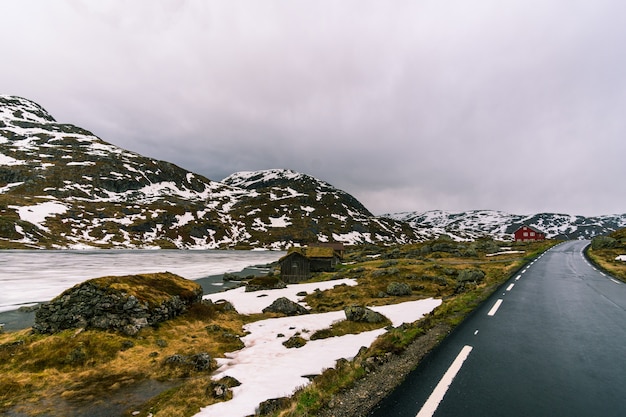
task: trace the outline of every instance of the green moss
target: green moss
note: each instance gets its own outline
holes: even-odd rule
[[[171,273],[165,272],[166,273],[143,274],[124,276],[111,276],[98,278],[88,281],[99,287],[113,289],[135,297],[141,302],[145,302],[153,306],[159,304],[173,296],[177,296],[186,301],[194,300],[201,291],[200,285],[192,281]]]

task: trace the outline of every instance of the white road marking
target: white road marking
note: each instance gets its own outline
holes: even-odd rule
[[[498,299],[494,304],[490,311],[488,312],[488,316],[494,316],[499,308],[503,301],[502,299]]]
[[[511,290],[514,286],[516,284],[512,283],[507,287],[506,291],[511,291]]]
[[[472,350],[472,346],[465,345],[441,379],[419,412],[415,417],[432,417],[443,399],[446,393],[460,369]]]
[[[515,279],[517,282],[521,277],[521,275],[518,275]]]
[[[620,284],[620,282],[618,280],[611,278],[611,282],[612,281],[615,283]]]

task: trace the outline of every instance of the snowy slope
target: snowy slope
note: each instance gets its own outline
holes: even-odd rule
[[[76,126],[58,123],[40,106],[26,99],[10,96],[0,96],[0,247],[42,247],[53,248],[82,247],[243,248],[258,247],[279,248],[316,240],[352,243],[398,243],[415,240],[413,229],[404,223],[385,218],[375,218],[352,196],[312,177],[287,170],[274,170],[233,174],[222,182],[213,181],[164,161],[158,161],[117,147]]]

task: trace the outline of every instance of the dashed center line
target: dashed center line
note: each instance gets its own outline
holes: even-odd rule
[[[502,299],[498,299],[494,304],[490,311],[488,312],[488,316],[494,316],[499,308],[503,301]]]
[[[419,412],[416,417],[432,417],[440,404],[458,372],[459,372],[463,364],[468,357],[473,348],[469,345],[465,345],[441,379]]]

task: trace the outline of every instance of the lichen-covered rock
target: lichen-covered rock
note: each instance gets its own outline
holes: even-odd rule
[[[141,328],[173,318],[185,311],[194,303],[200,302],[202,298],[202,289],[199,284],[170,273],[163,273],[134,275],[130,276],[97,278],[77,285],[67,290],[50,302],[43,305],[37,310],[33,330],[39,333],[53,333],[72,328],[93,328],[119,331],[127,335],[135,335]]]
[[[210,355],[205,352],[199,353],[187,356],[188,355],[175,354],[167,357],[164,361],[166,365],[178,367],[186,367],[200,372],[203,371],[209,371],[214,369],[214,364],[212,359]]]
[[[309,314],[308,310],[302,306],[290,300],[285,297],[280,297],[274,301],[271,305],[267,307],[262,310],[263,313],[269,312],[285,314],[289,316]]]
[[[284,342],[282,343],[285,347],[289,349],[294,348],[299,348],[305,346],[307,342],[306,339],[303,338],[299,336],[294,335]]]
[[[344,312],[348,321],[360,322],[375,323],[379,323],[384,321],[385,317],[381,314],[370,309],[362,306],[349,306],[344,308]]]

